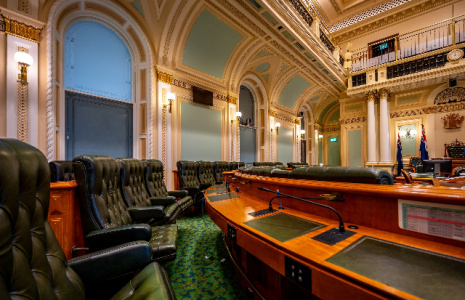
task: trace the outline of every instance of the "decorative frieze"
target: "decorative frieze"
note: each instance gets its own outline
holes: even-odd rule
[[[38,43],[40,38],[41,29],[34,27],[18,21],[7,18],[2,15],[4,25],[0,26],[4,28],[5,33],[11,35],[31,41]]]
[[[436,97],[434,101],[434,104],[438,105],[439,104],[445,104],[449,103],[460,102],[465,100],[465,88],[459,87],[450,87],[440,92]]]
[[[347,124],[360,123],[368,121],[366,120],[368,119],[364,116],[362,117],[355,117],[347,119],[341,119],[340,121],[341,125],[343,124]]]

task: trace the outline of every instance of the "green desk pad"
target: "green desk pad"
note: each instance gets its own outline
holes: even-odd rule
[[[271,237],[283,242],[290,240],[321,228],[326,227],[326,225],[311,221],[298,217],[283,213],[279,213],[246,222],[243,223]]]
[[[216,194],[221,193],[222,193],[226,192],[226,188],[225,185],[222,184],[220,185],[211,186],[213,187],[207,191],[207,194],[216,193]]]
[[[334,264],[412,295],[425,299],[465,299],[465,260],[460,259],[428,251],[369,237],[365,237],[326,260]]]
[[[224,200],[236,198],[240,198],[241,197],[231,192],[228,193],[226,193],[213,196],[208,196],[208,200],[211,202],[219,201]]]

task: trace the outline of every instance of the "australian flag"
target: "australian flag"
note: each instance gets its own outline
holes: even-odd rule
[[[403,170],[402,152],[402,148],[401,141],[400,132],[398,133],[397,148],[397,161],[398,165],[397,174],[399,177],[401,173],[402,168]]]
[[[422,160],[428,160],[429,158],[428,152],[427,149],[427,143],[424,126],[422,123],[422,132],[420,148],[420,155]]]

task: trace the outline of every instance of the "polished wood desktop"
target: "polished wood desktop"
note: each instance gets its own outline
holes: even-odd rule
[[[211,218],[227,236],[227,245],[238,268],[244,276],[244,286],[253,286],[255,298],[278,299],[294,298],[311,299],[315,296],[321,299],[420,299],[416,296],[326,261],[366,236],[393,243],[424,250],[463,260],[465,259],[465,241],[406,230],[399,227],[399,199],[430,203],[457,205],[465,209],[465,191],[459,188],[436,187],[431,185],[375,185],[335,182],[329,182],[265,177],[242,174],[238,172],[234,175],[236,179],[229,189],[241,197],[220,201],[210,201],[215,194],[207,190],[206,199],[206,209]],[[346,229],[356,233],[333,246],[311,239],[326,231],[339,226],[338,218],[334,212],[325,208],[296,200],[283,197],[280,200],[284,208],[273,214],[281,212],[323,224],[328,226],[284,242],[280,241],[243,223],[267,216],[253,217],[249,213],[267,208],[274,194],[257,189],[261,187],[299,197],[321,198],[312,201],[331,206],[338,211],[344,221]],[[288,258],[311,269],[311,284],[306,285],[297,284],[286,275],[285,262]],[[345,202],[324,200],[322,195],[339,192]],[[272,200],[273,208],[278,209],[278,201]],[[236,231],[231,238],[231,227]],[[388,266],[372,266],[383,269]]]

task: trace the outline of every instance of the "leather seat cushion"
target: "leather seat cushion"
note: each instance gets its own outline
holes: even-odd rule
[[[178,240],[177,233],[177,224],[169,224],[160,226],[152,227],[152,236],[149,242],[150,246],[151,246],[154,259],[159,262],[175,260],[173,259],[176,257],[177,241]]]

